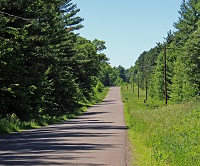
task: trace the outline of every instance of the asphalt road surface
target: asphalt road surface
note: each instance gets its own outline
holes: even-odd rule
[[[86,166],[126,166],[126,130],[123,109],[123,104],[121,100],[120,88],[116,87],[112,87],[109,92],[106,98],[102,103],[89,108],[85,114],[79,117],[60,124],[51,125],[46,127],[21,132],[8,135],[0,135],[0,165],[44,165]]]

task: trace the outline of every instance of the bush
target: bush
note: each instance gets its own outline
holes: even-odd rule
[[[104,88],[104,86],[99,80],[96,86],[97,91],[99,92],[103,92]]]

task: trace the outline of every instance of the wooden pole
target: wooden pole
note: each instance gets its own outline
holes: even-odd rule
[[[146,77],[146,81],[145,79],[146,85],[146,102],[148,99],[148,86],[147,75]]]
[[[144,70],[145,74],[145,84],[146,96],[145,100],[147,101],[148,99],[148,87],[147,74],[147,66],[144,67],[145,71]]]
[[[165,98],[165,105],[167,105],[167,70],[166,57],[166,45],[164,48],[164,84]]]
[[[138,100],[140,96],[139,95],[140,95],[139,84],[139,73],[138,75]]]

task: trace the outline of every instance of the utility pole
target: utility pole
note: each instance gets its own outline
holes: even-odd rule
[[[165,105],[167,105],[167,70],[166,57],[166,45],[164,48],[164,84],[165,98]]]
[[[138,100],[140,96],[139,95],[140,95],[139,84],[140,86],[139,81],[139,72],[138,74]]]
[[[146,89],[146,102],[148,99],[148,84],[147,75],[145,79]]]
[[[147,66],[146,65],[144,66],[145,72],[145,86],[146,94],[146,98],[145,98],[147,102],[148,98],[148,86],[147,73]]]
[[[134,80],[132,84],[133,84],[133,94],[134,92]]]

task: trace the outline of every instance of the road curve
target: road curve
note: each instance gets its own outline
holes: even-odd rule
[[[50,165],[54,166],[58,165],[71,166],[126,166],[126,128],[124,119],[123,106],[121,99],[120,88],[116,87],[112,87],[104,101],[100,104],[90,107],[86,113],[76,119],[73,119],[63,123],[52,125],[38,129],[30,130],[19,133],[15,133],[10,135],[0,135],[0,165]]]

